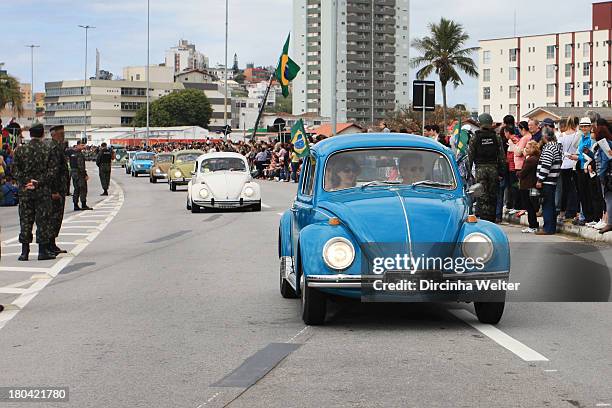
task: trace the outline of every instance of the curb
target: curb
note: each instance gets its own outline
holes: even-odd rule
[[[599,234],[599,231],[593,228],[584,226],[578,226],[571,224],[557,223],[557,233],[560,233],[575,236],[588,240],[598,242],[603,242],[612,244],[612,231],[604,234]],[[505,214],[503,216],[503,220],[509,223],[518,225],[529,226],[527,215],[524,215],[519,219],[513,215]],[[543,224],[543,218],[538,216],[538,222],[541,227]]]

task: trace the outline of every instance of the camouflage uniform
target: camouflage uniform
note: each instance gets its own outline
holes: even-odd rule
[[[49,145],[40,138],[33,138],[28,144],[21,146],[15,151],[14,166],[14,175],[18,184],[20,228],[19,242],[23,244],[30,244],[33,239],[32,229],[35,221],[37,228],[36,236],[38,244],[48,244],[52,237],[52,229],[50,221],[51,205],[51,191],[53,187],[53,179],[57,173],[59,165],[55,157],[50,154],[51,150]],[[38,184],[33,190],[27,190],[26,185],[32,180],[37,180]]]
[[[96,159],[96,163],[99,169],[99,176],[103,191],[107,193],[109,187],[111,174],[111,170],[112,154],[111,150],[107,148],[102,148],[99,152]]]
[[[499,185],[499,177],[503,175],[506,164],[506,160],[501,139],[492,129],[485,128],[476,131],[474,137],[470,138],[468,153],[468,173],[471,174],[472,166],[476,164],[476,182],[482,184],[484,191],[481,197],[478,198],[476,204],[476,214],[479,218],[493,222],[496,220],[496,213],[497,197]],[[496,145],[490,146],[488,152],[483,144],[483,140],[493,140],[493,137],[496,141]]]
[[[48,142],[51,150],[51,154],[58,163],[58,171],[53,178],[53,186],[52,193],[59,193],[61,197],[59,200],[51,200],[51,216],[50,220],[53,233],[51,238],[56,238],[59,234],[63,220],[65,204],[65,198],[68,191],[67,189],[70,178],[69,170],[63,144],[52,139]]]
[[[81,151],[73,150],[70,157],[70,168],[73,185],[73,202],[76,209],[80,200],[82,206],[87,207],[87,181],[86,179],[87,175],[84,155]]]

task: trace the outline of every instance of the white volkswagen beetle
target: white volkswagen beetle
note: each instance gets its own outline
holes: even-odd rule
[[[215,152],[201,155],[197,159],[192,173],[192,177],[188,184],[187,209],[195,213],[208,209],[247,208],[251,208],[256,211],[261,211],[261,203],[260,186],[252,180],[247,160],[243,155],[231,152]]]

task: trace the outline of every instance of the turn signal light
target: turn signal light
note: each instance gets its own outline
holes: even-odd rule
[[[328,224],[333,226],[337,226],[341,224],[341,223],[340,219],[336,217],[333,217],[329,219]]]
[[[468,215],[466,221],[468,223],[476,223],[478,220],[478,218],[474,215]]]

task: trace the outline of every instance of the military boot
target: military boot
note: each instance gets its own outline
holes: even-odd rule
[[[56,239],[52,239],[50,243],[49,248],[51,251],[57,255],[63,253],[67,253],[67,251],[60,248],[56,245],[55,240]]]
[[[29,259],[29,255],[30,249],[29,244],[25,243],[22,243],[22,252],[18,259],[20,261],[28,261]]]
[[[55,253],[50,250],[49,245],[48,243],[40,243],[39,245],[38,260],[51,260],[56,258],[56,257]]]

